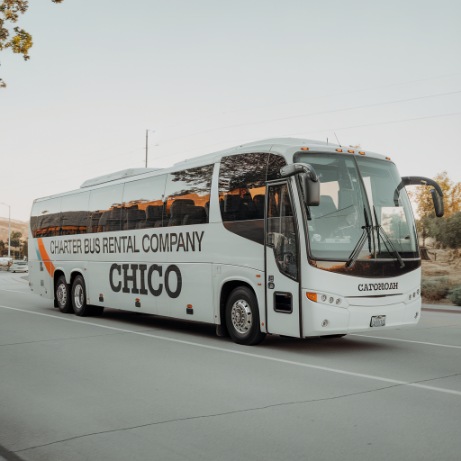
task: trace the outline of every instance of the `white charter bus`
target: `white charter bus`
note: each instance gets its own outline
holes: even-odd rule
[[[421,307],[421,262],[412,210],[404,186],[412,184],[430,185],[437,216],[443,215],[442,190],[432,179],[418,177],[400,177],[394,164],[388,157],[320,142],[300,139],[274,139],[244,145],[177,164],[170,168],[128,170],[87,181],[78,190],[35,200],[31,213],[29,247],[29,285],[35,293],[54,300],[54,305],[63,312],[81,316],[101,314],[105,307],[215,324],[219,335],[229,334],[239,344],[257,344],[267,333],[295,337],[332,336],[418,323]]]

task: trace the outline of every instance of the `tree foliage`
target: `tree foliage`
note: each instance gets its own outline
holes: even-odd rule
[[[16,25],[20,16],[26,13],[30,3],[26,0],[0,0],[0,51],[10,48],[13,53],[22,55],[25,61],[30,58],[29,51],[33,44],[32,35],[24,29]],[[6,87],[6,83],[0,78],[0,88]],[[62,3],[64,0],[52,0],[53,3]]]
[[[20,247],[21,245],[21,243],[22,233],[18,231],[12,231],[10,235],[10,242],[12,247]]]
[[[454,249],[461,248],[461,212],[457,212],[446,218],[439,219],[437,218],[430,218],[426,221],[428,234],[431,238],[432,237],[444,247]]]

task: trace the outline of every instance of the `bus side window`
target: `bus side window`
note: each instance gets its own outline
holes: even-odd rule
[[[140,179],[132,181],[126,182],[124,186],[123,199],[123,205],[124,211],[122,216],[123,228],[127,230],[154,227],[162,227],[163,223],[163,203],[162,201],[165,187],[166,175],[158,176]]]
[[[219,181],[219,189],[222,218],[224,222],[244,220],[264,219],[264,205],[266,190],[266,181],[280,178],[280,168],[287,164],[285,159],[278,155],[263,153],[248,153],[224,157],[221,162]]]
[[[90,192],[89,203],[89,216],[100,215],[98,226],[94,231],[100,232],[122,230],[122,216],[123,212],[121,207],[123,184],[98,189],[95,189]]]
[[[61,235],[73,235],[82,233],[86,233],[88,228],[91,224],[90,219],[90,215],[88,211],[89,192],[81,192],[62,196],[61,206],[62,212]]]
[[[202,224],[208,222],[208,213],[205,211],[210,199],[212,175],[214,165],[207,165],[199,167],[183,170],[169,174],[167,181],[165,192],[166,199],[165,204],[165,215],[163,219],[164,226],[172,226]]]
[[[280,168],[286,164],[285,159],[277,155],[260,152],[254,152],[223,157],[220,164],[219,181],[219,191],[221,215],[223,223],[226,229],[242,237],[264,245],[264,208],[266,189],[266,181],[280,178]]]
[[[62,219],[61,210],[61,197],[39,201],[35,203],[32,215],[33,225],[32,229],[34,237],[38,237],[57,236],[61,234],[61,223]]]

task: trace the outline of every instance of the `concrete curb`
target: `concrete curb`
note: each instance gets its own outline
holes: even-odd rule
[[[440,305],[432,304],[423,304],[422,306],[422,310],[437,312],[457,313],[461,314],[461,306],[450,305],[438,304]]]

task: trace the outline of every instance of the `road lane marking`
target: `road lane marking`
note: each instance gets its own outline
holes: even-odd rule
[[[429,386],[424,384],[398,380],[379,376],[353,372],[334,368],[299,362],[242,351],[215,346],[207,345],[185,340],[176,339],[138,331],[98,324],[73,318],[68,318],[58,315],[49,314],[22,309],[9,306],[0,305],[1,308],[60,320],[97,327],[114,331],[142,336],[165,341],[221,352],[234,354],[289,365],[333,373],[357,378],[361,378],[386,383],[393,385],[412,387],[457,396],[461,396],[461,391],[452,390],[433,386]],[[434,380],[445,378],[446,377],[434,378]]]
[[[393,341],[411,343],[440,347],[446,348],[461,349],[461,346],[453,345],[449,345],[437,343],[428,342],[412,340],[403,339],[386,337],[375,336],[358,334],[350,334],[349,336],[361,337],[365,338],[380,339],[388,341]]]

